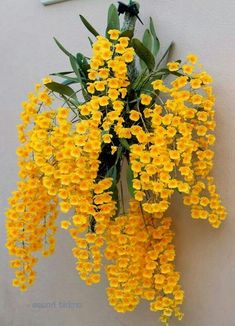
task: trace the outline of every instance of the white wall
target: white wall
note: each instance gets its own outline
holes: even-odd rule
[[[158,314],[149,312],[147,305],[143,304],[138,307],[135,313],[122,315],[116,313],[108,305],[105,293],[105,281],[98,286],[87,287],[81,282],[74,269],[74,262],[71,252],[72,242],[66,232],[60,231],[58,235],[58,245],[56,255],[41,261],[38,267],[38,278],[35,286],[26,293],[19,293],[17,289],[11,287],[12,272],[8,267],[8,255],[5,248],[4,211],[7,205],[7,198],[15,186],[17,178],[16,156],[17,136],[15,125],[19,122],[20,104],[36,82],[47,73],[66,69],[68,65],[66,59],[59,51],[51,39],[55,35],[71,51],[84,51],[88,54],[88,42],[86,38],[86,32],[78,18],[78,12],[90,18],[99,30],[103,32],[106,10],[112,0],[74,0],[44,8],[38,0],[0,0],[0,7],[0,79],[1,107],[0,111],[1,135],[0,149],[1,159],[1,179],[0,186],[2,215],[0,233],[0,326],[94,326],[143,326],[158,325]],[[217,99],[217,136],[215,174],[219,190],[229,213],[229,218],[219,230],[213,230],[207,223],[190,219],[188,210],[183,208],[179,199],[172,209],[175,219],[177,258],[177,268],[182,274],[182,281],[186,294],[184,307],[185,317],[182,322],[172,321],[172,325],[193,326],[235,326],[235,229],[234,212],[235,190],[235,152],[234,63],[235,53],[234,20],[235,2],[231,0],[141,0],[141,17],[145,22],[150,14],[157,23],[160,37],[164,47],[173,39],[176,43],[174,58],[184,57],[189,51],[196,52],[210,73],[214,76]],[[55,302],[58,307],[49,309],[36,309],[31,305],[38,302]],[[59,301],[78,303],[78,307],[74,309],[58,308]],[[142,26],[138,25],[138,32],[142,31]]]

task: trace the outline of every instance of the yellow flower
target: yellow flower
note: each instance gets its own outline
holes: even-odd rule
[[[110,35],[110,39],[113,40],[117,40],[119,38],[120,32],[119,30],[113,29],[111,30],[109,30],[108,33]]]
[[[123,109],[124,105],[125,104],[121,101],[114,101],[112,104],[114,110],[121,111]]]
[[[127,89],[125,88],[120,88],[119,91],[121,95],[121,98],[124,99],[126,97],[127,93]]]
[[[95,284],[100,282],[101,277],[100,274],[92,274],[91,277],[91,282]]]
[[[175,291],[174,294],[175,300],[179,301],[183,300],[184,296],[184,292],[181,290],[177,290],[179,291]]]
[[[129,43],[129,39],[130,41],[129,37],[120,37],[119,40],[119,42],[122,46],[127,47]]]
[[[149,105],[151,103],[152,99],[152,97],[146,94],[141,94],[140,98],[141,100],[141,104],[145,105]]]
[[[132,121],[138,121],[140,117],[140,113],[139,112],[135,110],[131,110],[129,116]]]
[[[88,83],[87,86],[87,90],[90,94],[94,94],[95,91],[95,87],[93,83]]]
[[[108,94],[109,98],[113,101],[117,100],[117,99],[119,95],[119,91],[115,89],[109,89]]]
[[[107,49],[105,49],[101,52],[101,56],[103,60],[107,60],[111,59],[113,54],[111,50]]]
[[[63,213],[67,213],[70,209],[71,207],[70,203],[66,202],[67,201],[64,201],[60,202],[60,208]]]
[[[109,97],[107,96],[103,96],[99,98],[99,105],[102,106],[107,106],[109,103]]]
[[[134,58],[134,50],[132,48],[128,48],[123,54],[122,56],[125,62],[128,63],[132,62]]]
[[[65,220],[61,221],[61,228],[66,229],[68,229],[71,224],[69,221]]]
[[[191,54],[188,54],[186,58],[188,59],[186,60],[193,64],[196,64],[198,60],[198,58],[195,54],[189,53]]]
[[[190,65],[186,64],[182,66],[183,72],[186,74],[191,75],[193,71],[194,67]]]
[[[98,72],[98,75],[103,79],[107,79],[109,76],[109,69],[105,68],[101,68]]]
[[[161,88],[162,86],[163,88],[163,81],[161,80],[156,80],[151,83],[153,87],[154,90],[160,90]]]
[[[111,154],[113,155],[117,150],[117,146],[111,146]]]
[[[90,69],[88,74],[88,78],[91,80],[96,80],[97,75],[97,71],[95,70]]]
[[[199,79],[192,79],[190,82],[191,86],[193,89],[197,89],[201,87],[202,81]]]
[[[171,71],[175,71],[179,70],[180,67],[180,63],[178,62],[169,62],[168,61],[167,66],[170,72]]]
[[[101,91],[100,92],[105,90],[106,82],[107,81],[96,81],[94,84],[95,87],[97,91]]]
[[[42,82],[45,86],[45,84],[50,83],[53,81],[52,78],[47,76],[48,77],[46,77],[42,79]]]
[[[108,86],[111,88],[117,88],[115,89],[119,88],[120,84],[119,86],[119,80],[116,78],[109,78],[108,81]]]
[[[197,134],[200,136],[204,136],[207,132],[207,128],[205,126],[201,125],[202,126],[198,126],[197,129]]]
[[[191,99],[192,103],[196,105],[197,104],[201,104],[203,99],[203,97],[201,95],[197,94],[196,94],[192,96]]]
[[[115,47],[115,52],[121,54],[123,54],[125,51],[125,47],[124,46],[120,44],[116,44]]]
[[[113,136],[110,134],[105,134],[101,137],[103,138],[103,142],[106,143],[111,143],[111,140]]]
[[[145,193],[141,191],[137,191],[135,194],[135,199],[139,201],[142,201],[144,199],[145,195]]]

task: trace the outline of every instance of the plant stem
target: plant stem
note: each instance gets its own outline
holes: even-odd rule
[[[121,30],[123,31],[130,30],[128,31],[133,31],[133,35],[134,34],[137,17],[132,15],[128,12],[126,12],[124,18],[124,20],[123,25]],[[136,67],[136,63],[135,58],[128,66],[129,77],[131,82],[132,82],[136,79],[138,75],[138,71]],[[140,7],[138,3],[131,0],[130,0],[129,5],[132,4],[136,4],[138,8]]]
[[[132,15],[128,12],[126,12],[124,17],[124,21],[122,29],[122,31],[129,30],[133,30],[134,33],[134,31],[136,22],[137,18],[137,17]],[[130,0],[129,2],[129,6],[130,5],[136,4],[139,10],[140,5],[136,2]]]

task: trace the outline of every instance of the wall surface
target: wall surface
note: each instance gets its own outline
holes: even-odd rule
[[[74,260],[71,253],[72,242],[66,232],[60,231],[58,235],[58,245],[56,253],[50,258],[42,260],[37,268],[38,278],[35,286],[26,293],[20,293],[11,286],[12,271],[8,267],[9,258],[5,248],[4,211],[7,205],[7,199],[17,180],[17,170],[15,150],[18,143],[15,125],[19,122],[20,104],[35,83],[48,73],[68,69],[68,63],[51,39],[54,35],[71,51],[82,51],[89,54],[86,32],[78,18],[78,13],[82,13],[90,19],[100,31],[104,31],[104,22],[107,8],[112,0],[74,0],[47,7],[42,6],[39,0],[0,0],[0,60],[1,68],[0,79],[1,109],[0,148],[1,180],[0,185],[2,217],[0,221],[0,325],[5,326],[126,326],[159,325],[158,315],[149,311],[147,304],[141,304],[134,313],[121,315],[116,313],[108,306],[105,291],[105,280],[95,287],[86,287],[79,279],[74,268]],[[141,0],[141,17],[145,22],[150,14],[157,23],[158,29],[163,48],[173,39],[176,43],[174,58],[184,57],[190,51],[197,53],[207,69],[215,78],[214,86],[217,99],[217,137],[215,167],[214,172],[223,201],[229,212],[229,217],[219,230],[213,230],[206,222],[190,220],[188,210],[182,207],[181,201],[177,198],[172,210],[175,220],[174,225],[176,232],[177,268],[182,274],[182,283],[186,293],[186,298],[184,306],[185,317],[182,322],[172,321],[171,325],[194,326],[235,326],[235,222],[234,218],[235,202],[235,114],[234,105],[235,47],[234,22],[235,2],[231,0]],[[47,308],[35,308],[36,303],[51,303]],[[139,23],[137,32],[141,33],[143,28]]]

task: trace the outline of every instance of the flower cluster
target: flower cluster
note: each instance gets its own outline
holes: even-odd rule
[[[10,261],[10,266],[16,270],[16,277],[13,281],[13,285],[19,287],[24,292],[28,287],[33,284],[36,274],[33,267],[37,263],[37,259],[33,253],[40,250],[45,257],[53,253],[55,248],[55,233],[57,228],[55,222],[58,214],[57,209],[58,201],[54,194],[48,192],[44,186],[42,181],[43,175],[40,167],[34,157],[38,149],[45,161],[47,160],[47,152],[50,148],[46,145],[47,133],[45,129],[39,127],[41,121],[38,112],[40,106],[39,103],[44,103],[46,107],[51,104],[51,99],[47,90],[39,91],[39,85],[36,85],[36,94],[30,94],[27,101],[23,103],[23,111],[21,115],[22,124],[18,126],[19,134],[19,139],[22,144],[17,150],[17,154],[19,158],[19,175],[21,180],[18,184],[18,189],[12,193],[12,197],[9,200],[10,207],[7,212],[7,219],[6,223],[7,231],[7,240],[6,247],[8,248],[10,255],[16,256],[16,259]],[[35,126],[32,130],[28,130],[29,123],[35,119]],[[46,112],[44,122],[48,119],[51,114]],[[41,140],[45,142],[41,147],[40,142]]]
[[[120,115],[124,105],[121,100],[125,95],[126,88],[128,84],[126,63],[133,58],[133,49],[128,47],[128,38],[124,37],[116,42],[117,37],[112,32],[110,38],[115,41],[115,45],[103,37],[99,37],[94,45],[94,52],[89,73],[88,91],[93,94],[90,100],[78,107],[79,120],[75,125],[71,121],[69,108],[63,107],[52,109],[53,100],[47,89],[39,84],[35,85],[35,92],[29,95],[29,100],[23,104],[22,124],[18,126],[19,134],[19,139],[23,144],[18,150],[20,170],[19,175],[23,180],[9,202],[11,206],[7,213],[8,218],[7,222],[8,236],[7,247],[11,254],[21,257],[21,261],[11,261],[12,267],[21,269],[17,272],[21,282],[14,280],[14,285],[20,286],[22,290],[27,289],[24,282],[23,273],[31,270],[31,266],[37,260],[29,255],[33,251],[43,250],[43,254],[47,255],[53,252],[55,240],[48,232],[55,229],[54,222],[57,216],[57,201],[62,212],[67,213],[73,209],[73,214],[69,220],[64,220],[60,223],[62,228],[68,229],[76,244],[73,253],[78,260],[77,268],[81,277],[87,284],[98,283],[101,260],[101,255],[99,247],[103,245],[103,235],[115,210],[116,203],[112,199],[111,192],[107,191],[112,186],[112,178],[98,175],[100,163],[99,159],[102,143],[109,143],[111,135],[101,131],[110,127],[114,114]],[[104,113],[110,106],[110,112],[103,117]],[[116,152],[116,147],[112,145],[112,152]],[[44,79],[45,84],[52,80]],[[49,246],[47,250],[43,249],[44,245]],[[33,128],[29,128],[33,121]]]
[[[180,275],[174,269],[175,250],[172,244],[173,234],[171,230],[171,218],[165,217],[159,215],[144,213],[140,203],[137,201],[130,201],[130,214],[118,216],[110,225],[107,236],[107,247],[105,251],[105,255],[108,260],[112,260],[113,264],[107,265],[106,269],[110,286],[107,290],[110,304],[119,312],[133,311],[141,299],[151,300],[150,307],[151,311],[161,311],[161,321],[167,323],[169,319],[174,313],[180,320],[183,316],[178,306],[182,304],[184,294],[179,284]]]
[[[7,212],[7,247],[10,254],[17,257],[9,263],[17,272],[13,284],[23,291],[33,284],[36,275],[34,267],[37,261],[36,252],[40,252],[46,257],[55,251],[56,222],[59,210],[67,215],[61,222],[61,227],[68,230],[75,243],[72,253],[76,259],[76,270],[87,285],[99,282],[102,263],[102,248],[105,244],[105,257],[111,262],[105,267],[109,283],[107,291],[110,304],[119,312],[133,311],[142,298],[149,301],[151,311],[161,311],[160,320],[166,325],[173,314],[180,320],[183,315],[180,309],[185,294],[179,285],[180,275],[174,268],[175,249],[172,243],[174,234],[171,228],[172,219],[165,215],[175,191],[183,194],[183,203],[191,207],[192,218],[208,220],[216,229],[226,217],[226,210],[222,205],[211,174],[214,154],[211,148],[215,141],[213,133],[215,126],[214,97],[211,85],[212,79],[197,63],[197,57],[192,54],[188,55],[185,64],[178,61],[168,63],[166,70],[175,77],[170,84],[161,79],[149,77],[149,86],[143,90],[132,87],[128,69],[133,63],[135,50],[130,46],[130,39],[118,30],[108,30],[108,37],[98,36],[92,46],[93,53],[89,63],[86,82],[82,89],[84,101],[70,108],[71,89],[69,99],[62,93],[63,105],[55,108],[54,94],[48,89],[52,79],[43,79],[43,85],[36,83],[34,92],[29,94],[27,101],[23,103],[22,122],[18,127],[20,146],[17,151],[20,170],[18,187],[9,200],[10,207]],[[133,197],[129,203],[129,212],[125,214],[124,199],[120,182],[120,170],[125,160],[132,173],[128,186]],[[120,201],[124,203],[120,212]]]
[[[128,129],[121,125],[118,131],[124,138],[135,138],[134,144],[130,146],[130,156],[131,168],[134,174],[133,185],[135,199],[142,202],[144,211],[148,213],[162,214],[169,208],[171,195],[176,191],[184,194],[184,203],[191,206],[192,218],[208,219],[213,227],[218,228],[226,216],[226,210],[221,204],[219,195],[217,194],[213,179],[210,175],[213,164],[214,152],[210,149],[215,140],[213,133],[215,126],[214,98],[210,84],[213,78],[204,71],[199,71],[200,67],[196,67],[197,57],[193,55],[188,55],[186,64],[181,65],[177,62],[168,63],[169,70],[177,71],[177,78],[172,81],[170,86],[164,84],[163,80],[156,79],[152,83],[152,88],[147,94],[142,93],[136,103],[136,107],[129,112],[129,117],[133,124]]]

